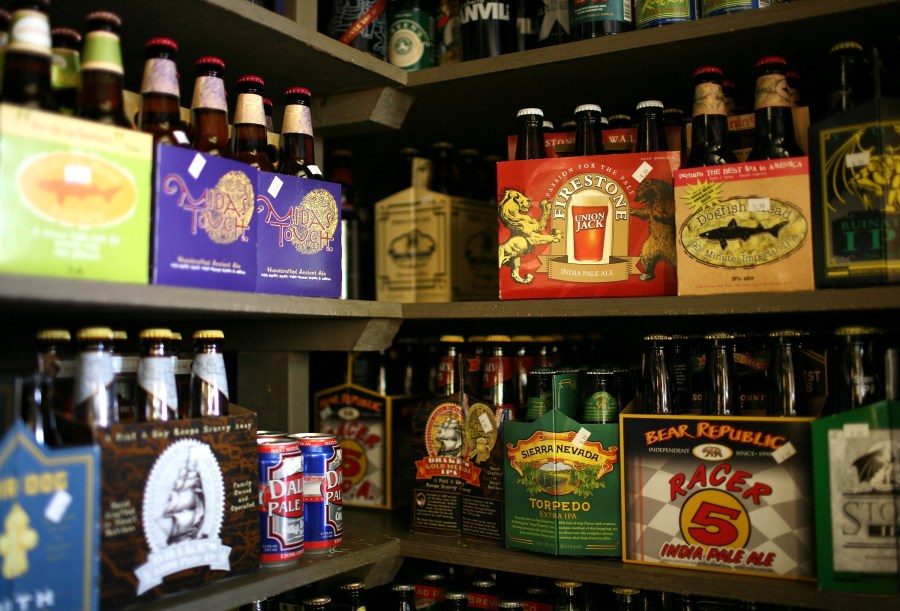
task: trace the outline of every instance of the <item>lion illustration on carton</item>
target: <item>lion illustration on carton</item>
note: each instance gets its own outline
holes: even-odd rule
[[[560,229],[552,229],[550,234],[542,233],[546,230],[551,214],[551,203],[546,198],[540,202],[541,216],[535,219],[531,214],[531,200],[522,193],[514,189],[506,188],[498,205],[498,213],[500,220],[508,229],[510,233],[509,238],[499,246],[499,267],[506,266],[511,268],[510,274],[513,280],[522,284],[532,283],[533,275],[529,273],[523,278],[520,273],[521,257],[533,252],[536,246],[559,242],[565,237]]]

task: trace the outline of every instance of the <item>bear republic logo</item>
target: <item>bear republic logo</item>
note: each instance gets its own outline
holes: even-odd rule
[[[731,442],[756,446],[767,450],[776,451],[789,441],[783,436],[750,429],[746,429],[727,424],[718,424],[707,421],[699,421],[695,423],[681,423],[675,426],[644,432],[645,443],[648,447],[665,441],[685,439],[692,439],[718,441],[722,440]]]
[[[197,195],[191,193],[185,180],[178,174],[168,174],[163,181],[162,190],[165,195],[176,197],[177,206],[190,214],[191,218],[190,232],[193,237],[202,231],[216,244],[230,244],[236,241],[247,242],[251,239],[247,236],[254,209],[254,190],[253,183],[244,171],[231,171],[221,177],[214,187],[205,189]]]
[[[618,448],[614,446],[604,449],[601,442],[584,441],[580,435],[573,431],[556,432],[537,431],[527,439],[507,444],[507,458],[510,464],[522,478],[517,481],[531,493],[542,493],[559,496],[575,493],[583,497],[589,497],[594,489],[606,486],[600,479],[612,471],[618,460]]]

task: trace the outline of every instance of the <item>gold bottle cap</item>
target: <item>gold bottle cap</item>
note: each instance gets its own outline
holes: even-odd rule
[[[640,594],[641,590],[633,588],[623,587],[616,587],[612,588],[612,593],[619,595],[635,595]]]
[[[534,342],[535,338],[531,335],[511,335],[511,341],[516,342],[523,343],[527,343]]]
[[[166,328],[148,328],[140,331],[139,336],[140,340],[151,339],[161,339],[168,340],[172,338],[172,333],[170,329]]]
[[[497,335],[488,335],[486,339],[487,343],[499,343],[510,342],[511,340],[509,335],[495,334]]]
[[[580,581],[568,580],[558,580],[553,584],[557,587],[562,588],[573,588],[580,587],[584,584]]]
[[[193,335],[193,339],[224,339],[224,335],[223,331],[215,329],[208,329],[206,330],[199,330],[195,331]]]
[[[37,340],[46,341],[71,341],[71,335],[69,331],[64,329],[42,329],[37,332],[35,336]]]
[[[845,326],[835,329],[835,335],[838,336],[865,335],[877,335],[882,333],[881,329],[875,327],[857,326]]]
[[[539,335],[535,337],[535,341],[542,343],[551,343],[557,340],[554,335]]]
[[[464,343],[464,338],[460,335],[442,335],[439,339],[440,342],[447,343]]]
[[[669,335],[659,334],[651,334],[653,335],[648,335],[644,337],[644,341],[669,341],[673,339],[673,337]]]
[[[778,330],[774,330],[769,333],[769,337],[801,337],[807,334],[800,331],[791,329],[782,329]]]
[[[846,50],[853,50],[861,52],[863,51],[863,46],[859,43],[855,41],[843,41],[835,44],[829,49],[829,54],[835,53]]]
[[[708,340],[731,340],[735,339],[735,335],[733,333],[723,332],[717,332],[713,333],[705,334],[704,338]]]
[[[112,329],[108,327],[89,327],[81,329],[76,332],[76,338],[78,341],[93,340],[104,340],[111,341],[114,337]]]
[[[127,341],[128,335],[126,331],[122,330],[115,330],[111,333],[113,334],[112,338],[113,340],[122,342]]]
[[[480,343],[485,341],[486,337],[483,335],[473,335],[468,337],[467,341],[471,343]]]
[[[179,332],[171,331],[171,336],[172,340],[176,341],[180,341],[184,338],[182,338],[182,334]]]

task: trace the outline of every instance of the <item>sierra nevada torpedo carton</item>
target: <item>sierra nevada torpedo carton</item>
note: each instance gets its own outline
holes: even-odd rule
[[[813,254],[808,161],[806,157],[793,158],[684,169],[675,172],[675,241],[677,252],[679,295],[701,295],[731,293],[799,291],[814,289]]]
[[[629,562],[784,578],[811,579],[815,574],[810,418],[776,418],[630,415],[621,415],[621,452],[623,467],[624,561]]]

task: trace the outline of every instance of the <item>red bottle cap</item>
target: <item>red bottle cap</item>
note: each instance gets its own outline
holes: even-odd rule
[[[164,47],[169,49],[174,52],[178,52],[178,45],[173,39],[164,37],[155,37],[148,40],[145,44],[145,48],[158,47]]]
[[[301,87],[291,87],[284,91],[284,96],[297,95],[305,95],[311,97],[311,93],[307,88]]]
[[[768,56],[760,59],[756,62],[755,67],[757,68],[770,65],[778,65],[787,66],[787,61],[783,57],[777,56]]]
[[[699,68],[694,71],[693,76],[695,78],[701,75],[710,74],[718,75],[720,77],[724,74],[721,68],[714,66],[704,66]]]
[[[261,88],[264,87],[264,82],[262,78],[258,76],[254,75],[243,75],[237,79],[237,84],[239,85],[247,83],[251,83],[257,85]]]
[[[213,56],[203,56],[195,61],[195,66],[206,65],[210,64],[218,67],[224,70],[225,66],[225,62],[221,58]]]

